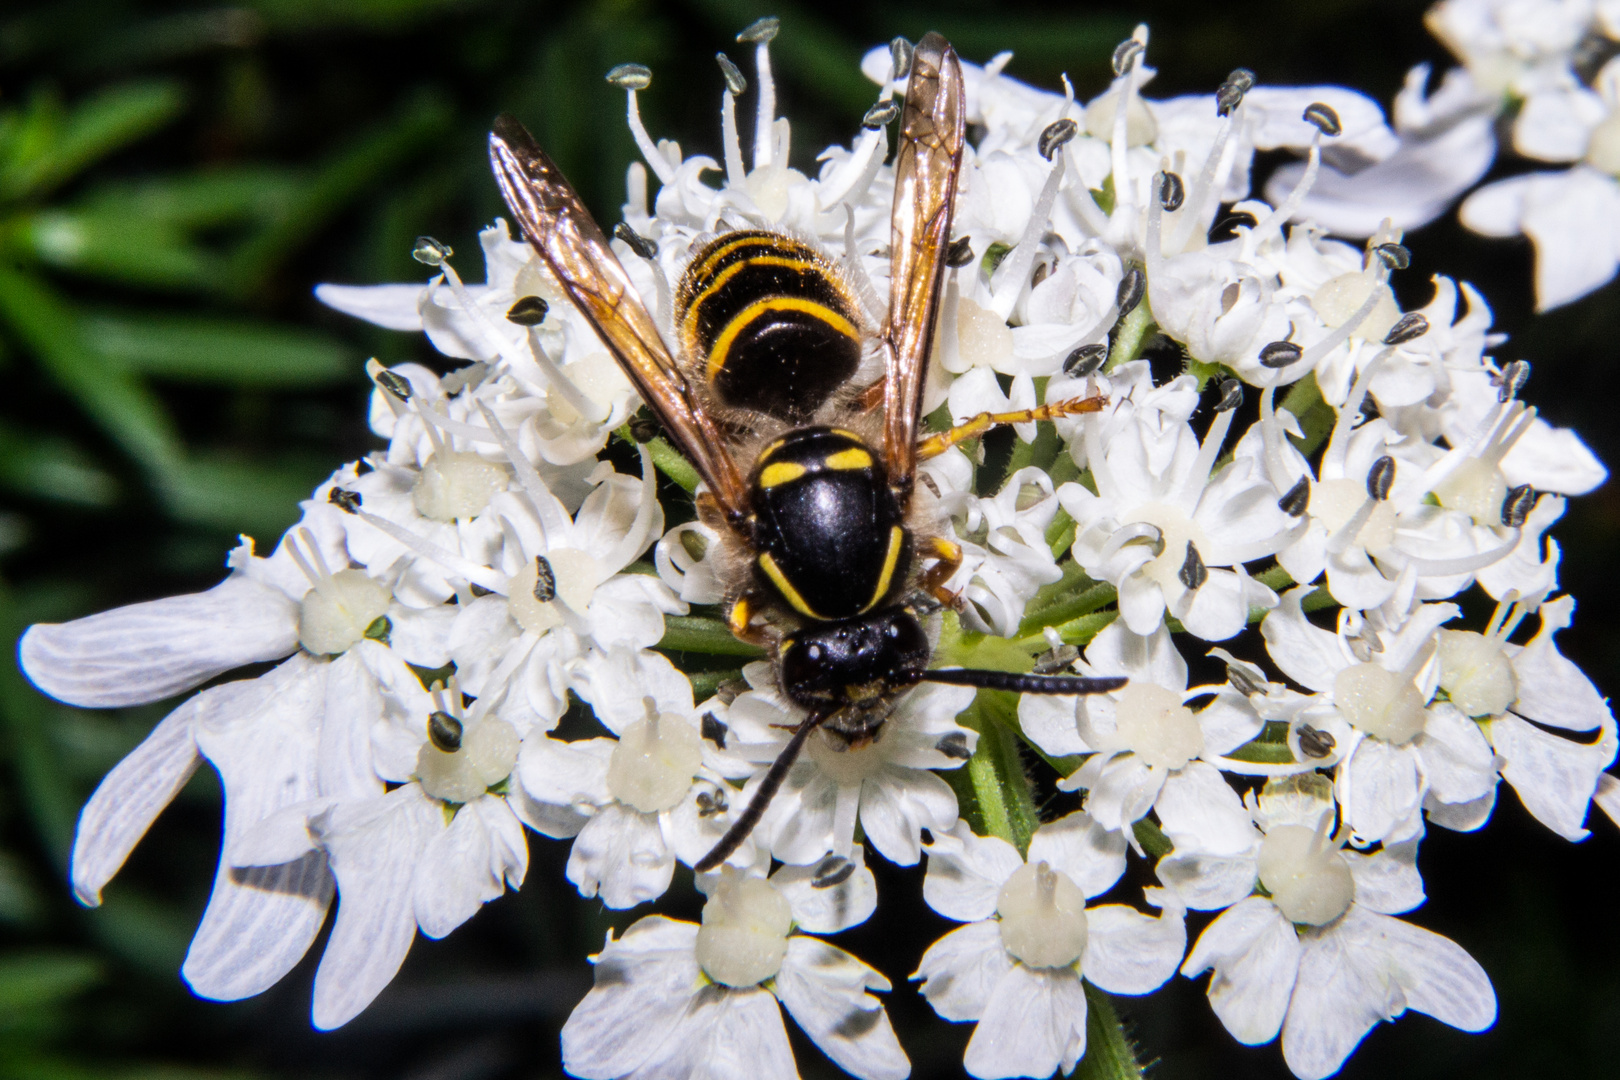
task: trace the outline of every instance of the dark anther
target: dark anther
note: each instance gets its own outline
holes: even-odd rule
[[[1118,318],[1123,319],[1139,305],[1145,294],[1147,282],[1144,271],[1140,267],[1132,266],[1124,273],[1116,293],[1116,306],[1118,310]]]
[[[958,731],[946,735],[939,740],[936,745],[936,750],[948,757],[957,760],[968,760],[972,755],[972,750],[968,747],[966,737],[962,732]]]
[[[1238,106],[1249,89],[1254,85],[1255,77],[1252,71],[1244,68],[1238,68],[1233,70],[1219,88],[1216,94],[1217,112],[1219,116],[1227,116]]]
[[[1225,412],[1238,408],[1243,402],[1243,385],[1240,380],[1233,378],[1225,378],[1220,385],[1220,397],[1214,408],[1215,413]]]
[[[737,35],[737,41],[748,43],[767,43],[776,37],[780,29],[780,18],[773,16],[766,16],[755,21]]]
[[[511,305],[506,314],[507,320],[520,326],[531,327],[540,325],[548,315],[549,305],[545,299],[535,294],[521,297]]]
[[[328,501],[346,514],[354,514],[362,506],[362,495],[358,492],[334,486],[329,492]]]
[[[1096,343],[1078,347],[1071,352],[1062,365],[1062,370],[1065,375],[1078,378],[1088,376],[1099,369],[1108,356],[1109,349],[1106,344]]]
[[[418,262],[431,266],[440,266],[453,255],[453,249],[430,236],[418,236],[415,241],[412,250],[412,257]]]
[[[533,590],[533,595],[536,600],[543,603],[553,601],[557,594],[555,576],[550,563],[543,555],[536,555],[537,580]]]
[[[1178,573],[1178,577],[1184,586],[1190,591],[1195,591],[1203,585],[1208,579],[1208,571],[1193,542],[1189,541],[1187,545],[1186,558]]]
[[[1120,43],[1113,52],[1111,60],[1113,73],[1117,76],[1121,76],[1125,74],[1133,59],[1145,51],[1145,46],[1133,36]]]
[[[645,259],[653,259],[659,250],[656,243],[634,231],[626,222],[620,222],[614,228],[613,233],[614,237],[623,241],[639,256]]]
[[[1052,161],[1058,149],[1075,137],[1078,131],[1078,123],[1071,118],[1062,118],[1046,126],[1039,137],[1037,147],[1040,154],[1046,161]]]
[[[1306,756],[1313,758],[1323,758],[1332,753],[1336,745],[1336,741],[1330,733],[1314,728],[1302,722],[1297,729],[1300,748]]]
[[[1264,346],[1259,355],[1259,362],[1267,368],[1280,369],[1301,360],[1304,351],[1298,344],[1288,341],[1275,341]]]
[[[1161,174],[1158,190],[1158,197],[1162,208],[1166,213],[1175,212],[1183,205],[1185,198],[1185,186],[1179,175],[1173,172],[1166,171]]]
[[[648,414],[643,412],[639,412],[630,419],[628,424],[631,436],[638,443],[648,443],[659,436],[661,429],[658,421]]]
[[[411,388],[409,382],[402,376],[392,371],[384,369],[377,372],[375,376],[375,382],[382,389],[401,401],[409,400],[411,396]]]
[[[652,74],[649,68],[639,64],[626,63],[615,66],[606,74],[606,81],[620,88],[628,90],[644,90],[650,85]]]
[[[469,583],[469,590],[472,596],[476,598],[482,596],[493,595],[493,591],[475,583]]]
[[[1423,336],[1431,328],[1425,316],[1417,312],[1403,314],[1384,337],[1383,344],[1390,346],[1399,345]]]
[[[973,256],[970,236],[961,236],[952,241],[948,246],[945,256],[945,262],[948,267],[955,268],[961,268],[971,263]]]
[[[1238,236],[1238,227],[1254,228],[1258,223],[1256,216],[1248,211],[1235,211],[1222,217],[1211,226],[1207,234],[1208,242],[1214,244],[1234,239]]]
[[[912,44],[906,38],[897,36],[891,40],[890,45],[892,78],[897,79],[903,79],[909,76],[914,52]]]
[[[1531,374],[1531,363],[1521,359],[1510,363],[1502,370],[1499,391],[1499,401],[1505,403],[1515,398]]]
[[[364,632],[364,638],[386,645],[390,644],[392,629],[392,623],[387,615],[380,615],[370,623]]]
[[[1370,497],[1379,501],[1387,500],[1396,472],[1396,463],[1392,456],[1386,455],[1377,459],[1370,469],[1367,478],[1367,491]]]
[[[856,865],[850,859],[837,855],[828,855],[814,870],[811,882],[812,888],[823,889],[834,887],[848,880],[856,870]]]
[[[701,735],[703,739],[713,743],[723,751],[726,747],[726,737],[728,733],[728,726],[714,716],[713,712],[705,712],[701,720]]]
[[[724,813],[730,808],[724,792],[718,788],[712,792],[708,791],[700,791],[695,798],[699,816],[705,818]]]
[[[1509,489],[1504,498],[1501,510],[1501,518],[1503,525],[1512,528],[1522,528],[1540,498],[1540,493],[1529,484],[1524,484]]]
[[[429,739],[436,748],[448,754],[460,750],[463,734],[463,724],[457,719],[448,713],[441,711],[435,711],[428,717],[427,730]]]
[[[1065,644],[1048,650],[1037,657],[1032,670],[1035,675],[1051,675],[1067,671],[1079,657],[1079,650],[1075,646]]]
[[[1233,688],[1246,697],[1251,697],[1264,691],[1264,686],[1256,682],[1248,670],[1234,663],[1229,663],[1227,667],[1227,681]]]
[[[1310,498],[1310,483],[1307,477],[1301,476],[1297,482],[1285,493],[1279,499],[1277,505],[1284,512],[1293,517],[1299,517],[1304,515],[1308,509]]]
[[[899,114],[899,105],[891,98],[887,98],[871,107],[864,115],[861,123],[862,127],[871,130],[877,130],[885,127],[896,119]]]
[[[1330,106],[1321,102],[1315,102],[1306,107],[1302,117],[1304,121],[1313,125],[1324,135],[1330,137],[1338,136],[1342,131],[1342,124],[1336,111]]]
[[[1373,250],[1373,254],[1390,270],[1404,270],[1410,266],[1411,257],[1409,249],[1398,243],[1390,242],[1377,245]]]
[[[739,97],[746,92],[748,84],[746,78],[734,62],[723,52],[717,52],[714,57],[722,73],[728,92],[734,97]]]

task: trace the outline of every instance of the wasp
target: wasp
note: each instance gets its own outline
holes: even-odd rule
[[[718,565],[731,568],[726,617],[733,634],[767,649],[782,693],[806,712],[746,807],[696,870],[709,871],[729,857],[760,819],[808,739],[817,731],[852,748],[875,739],[901,693],[924,680],[1043,694],[1089,694],[1117,689],[1126,680],[929,667],[933,647],[921,614],[957,599],[943,587],[961,564],[962,553],[916,493],[917,464],[990,427],[1100,410],[1105,400],[1093,396],[1005,414],[982,414],[945,432],[920,435],[922,401],[946,261],[965,138],[965,105],[961,65],[945,38],[931,32],[915,46],[902,109],[892,213],[890,304],[883,327],[871,330],[848,284],[814,243],[761,228],[726,232],[698,247],[676,289],[676,350],[667,345],[601,230],[563,175],[516,119],[498,117],[490,138],[491,163],[504,198],[534,249],[610,350],[655,417],[701,475],[698,516],[720,534]],[[881,353],[883,377],[866,388],[850,385],[869,346]]]

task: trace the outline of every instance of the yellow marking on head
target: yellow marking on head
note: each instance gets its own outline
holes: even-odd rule
[[[891,527],[890,538],[879,580],[870,601],[858,612],[863,614],[875,607],[889,591],[900,554],[904,544],[904,530],[899,525]]]
[[[758,557],[757,562],[768,578],[791,607],[806,617],[818,621],[826,621],[823,617],[813,610],[798,591],[787,579],[769,552],[763,552]]]
[[[853,447],[829,455],[825,458],[823,463],[826,468],[837,471],[850,471],[870,468],[873,463],[872,455],[863,448]]]
[[[778,649],[780,655],[786,655],[793,647],[795,643],[795,639],[789,638],[785,638],[779,644]]]
[[[746,267],[754,265],[780,266],[804,270],[817,271],[828,277],[824,264],[812,258],[775,255],[755,255],[746,257],[727,267],[704,284],[700,291],[687,302],[682,315],[682,333],[687,340],[695,337],[697,320],[703,303],[715,294]],[[758,237],[753,240],[733,242],[705,262],[705,268],[722,256],[745,244],[762,242]]]
[[[746,597],[736,599],[730,610],[728,617],[728,626],[734,635],[740,636],[747,629],[752,616],[752,609]]]
[[[798,297],[774,296],[757,301],[746,308],[729,322],[716,340],[709,356],[707,374],[711,380],[715,379],[723,368],[727,354],[738,335],[755,319],[769,311],[794,311],[809,315],[826,323],[836,331],[857,342],[861,341],[859,331],[847,318],[823,304]]]
[[[862,442],[861,438],[854,432],[847,429],[839,428],[830,428],[830,433],[842,436],[856,442]]]
[[[785,445],[787,439],[784,437],[775,440],[766,446],[758,455],[758,460],[763,460],[771,456]]]
[[[796,480],[806,474],[807,470],[803,465],[795,462],[777,462],[766,466],[760,473],[758,484],[761,488],[768,489]]]

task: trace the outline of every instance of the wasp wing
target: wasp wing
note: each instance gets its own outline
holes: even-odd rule
[[[665,429],[699,471],[730,521],[740,516],[747,497],[744,481],[714,420],[705,412],[674,360],[609,243],[571,185],[519,121],[505,115],[496,119],[489,141],[493,171],[505,199],[529,241],[594,328]]]
[[[892,480],[904,493],[910,491],[916,464],[916,434],[921,418],[922,394],[932,342],[965,137],[965,103],[961,68],[954,50],[938,33],[929,33],[916,45],[902,115],[892,216],[890,307],[883,342],[886,363],[884,448]]]

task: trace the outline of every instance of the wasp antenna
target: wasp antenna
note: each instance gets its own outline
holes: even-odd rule
[[[977,669],[937,669],[924,672],[920,679],[927,681],[1036,694],[1067,695],[1105,693],[1125,686],[1129,679],[1121,676],[1105,677],[1050,676]]]
[[[796,760],[809,736],[827,717],[820,714],[811,714],[799,726],[771,766],[748,805],[716,845],[693,866],[694,872],[703,873],[713,870],[728,858],[741,844],[756,826]]]

